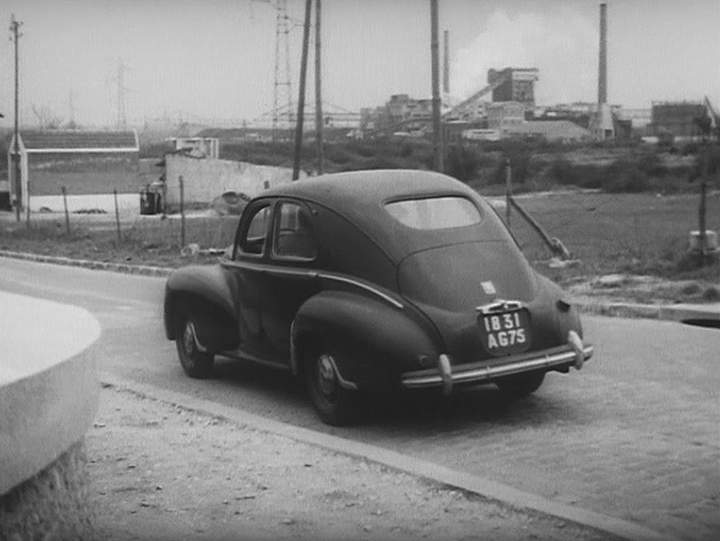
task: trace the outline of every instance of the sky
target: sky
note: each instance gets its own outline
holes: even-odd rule
[[[0,126],[12,126],[14,54],[9,29],[12,14],[22,22],[20,44],[20,123],[34,123],[37,111],[68,121],[73,113],[75,122],[87,126],[114,125],[118,116],[118,66],[125,65],[125,113],[132,124],[159,118],[254,120],[274,109],[276,20],[275,0],[1,0],[0,17],[7,36],[0,44]],[[439,0],[439,31],[449,30],[450,94],[458,101],[485,86],[488,68],[537,67],[536,102],[541,105],[597,100],[597,77],[599,1],[591,0]],[[650,108],[652,101],[701,100],[706,94],[720,110],[720,0],[608,0],[608,102],[630,108]],[[351,111],[384,104],[391,94],[404,93],[416,98],[430,98],[430,0],[322,0],[323,94],[325,103]],[[294,103],[297,99],[304,0],[286,0],[293,22],[289,37],[290,80]],[[310,57],[307,100],[313,101],[313,61]]]

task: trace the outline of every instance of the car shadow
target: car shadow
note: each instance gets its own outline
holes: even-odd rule
[[[434,435],[456,431],[508,429],[558,423],[571,424],[584,424],[592,420],[592,413],[557,387],[542,388],[532,395],[519,399],[513,399],[500,392],[495,385],[489,384],[463,388],[448,398],[443,396],[436,390],[405,392],[394,394],[370,395],[361,401],[362,412],[356,426],[330,430],[351,433],[359,429],[388,435],[395,431]],[[214,379],[238,388],[242,393],[250,393],[274,404],[273,413],[279,420],[315,429],[328,430],[316,416],[302,382],[287,371],[273,369],[250,362],[219,357],[216,362]]]
[[[466,389],[449,397],[442,396],[438,393],[422,392],[405,393],[399,396],[381,396],[371,402],[364,424],[373,425],[376,429],[391,430],[401,427],[422,431],[431,430],[434,434],[466,429],[514,427],[555,423],[559,420],[573,423],[581,420],[576,416],[580,413],[563,399],[540,391],[534,395],[519,399],[513,399],[502,393],[493,385],[484,385]]]

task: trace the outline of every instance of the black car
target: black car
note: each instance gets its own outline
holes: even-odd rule
[[[511,234],[491,206],[473,190],[451,177],[427,171],[389,170],[333,174],[299,181],[270,189],[247,204],[239,223],[231,256],[212,266],[191,266],[177,270],[167,280],[164,312],[167,338],[176,341],[180,361],[187,375],[201,379],[210,376],[215,355],[245,359],[288,370],[305,378],[315,408],[325,423],[344,424],[356,419],[360,394],[435,387],[449,395],[459,385],[492,382],[509,395],[524,396],[539,388],[547,371],[568,372],[571,367],[579,369],[592,354],[594,348],[583,343],[579,314],[559,287],[532,269]]]

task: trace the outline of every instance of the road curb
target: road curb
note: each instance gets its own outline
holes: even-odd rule
[[[691,305],[687,304],[671,305],[654,305],[635,303],[607,301],[608,302],[585,300],[575,300],[581,312],[587,314],[614,317],[654,319],[672,321],[682,321],[696,319],[703,319],[720,320],[720,305]],[[0,257],[4,257],[37,262],[80,267],[90,269],[149,276],[166,277],[175,269],[167,267],[125,264],[87,260],[4,250],[0,250]]]
[[[490,501],[498,502],[518,510],[550,516],[605,533],[617,538],[638,541],[667,541],[671,539],[641,525],[580,508],[555,502],[534,494],[528,493],[497,482],[375,446],[269,419],[242,410],[151,385],[129,380],[103,372],[100,376],[103,385],[132,392],[138,395],[227,420],[237,425],[263,432],[274,434],[344,455],[374,463],[442,485],[468,492]]]
[[[25,260],[29,261],[79,267],[96,270],[103,270],[131,274],[150,276],[169,276],[174,269],[165,267],[112,263],[93,260],[76,259],[63,257],[4,250],[0,250],[0,257],[4,257]]]

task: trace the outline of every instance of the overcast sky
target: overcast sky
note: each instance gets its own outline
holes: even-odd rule
[[[76,121],[82,124],[113,124],[117,117],[117,73],[120,60],[126,65],[127,117],[133,121],[181,114],[187,118],[225,118],[253,120],[273,108],[275,53],[275,3],[252,0],[1,0],[0,20],[7,30],[13,13],[23,23],[20,44],[22,121],[34,121],[31,105],[51,111],[68,121],[72,92]],[[597,100],[598,0],[439,0],[440,30],[450,31],[451,93],[461,99],[485,85],[487,69],[511,66],[540,68],[536,92],[537,104]],[[720,0],[608,0],[608,98],[611,103],[634,108],[649,108],[653,100],[700,100],[707,94],[720,109]],[[430,0],[323,0],[323,86],[325,102],[351,110],[384,104],[392,93],[406,93],[418,98],[430,96]],[[13,52],[11,40],[0,40],[0,112],[6,114],[0,125],[12,126],[13,96]],[[302,29],[297,25],[291,32],[290,56],[294,102],[296,98]],[[303,16],[304,0],[288,0],[288,11],[299,23]],[[308,97],[312,96],[312,75],[309,71]]]

